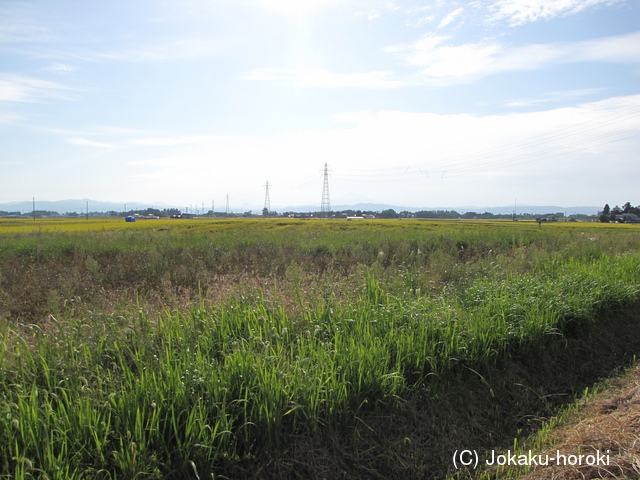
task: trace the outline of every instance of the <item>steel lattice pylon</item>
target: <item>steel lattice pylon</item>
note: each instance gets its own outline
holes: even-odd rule
[[[271,208],[270,205],[269,188],[270,186],[268,180],[265,185],[265,190],[266,188],[265,194],[265,198],[264,207],[263,211],[267,213],[267,214],[270,213]]]
[[[329,177],[328,166],[325,162],[324,169],[324,180],[322,196],[321,208],[321,212],[322,216],[329,217],[331,209],[328,178]]]

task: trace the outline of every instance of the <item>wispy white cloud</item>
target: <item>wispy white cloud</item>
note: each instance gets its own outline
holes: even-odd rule
[[[217,137],[204,135],[202,136],[167,137],[149,137],[132,140],[130,143],[131,145],[152,146],[172,146],[185,145],[205,142],[210,141]]]
[[[100,148],[124,148],[141,147],[177,147],[219,142],[227,137],[217,135],[197,135],[177,136],[157,134],[152,136],[147,132],[141,130],[109,126],[97,126],[84,130],[42,129],[51,133],[58,135],[70,144]],[[228,137],[237,139],[240,137]]]
[[[484,43],[452,45],[446,43],[452,37],[427,34],[411,44],[403,44],[389,47],[384,50],[400,57],[406,65],[420,68],[420,75],[424,78],[438,79],[448,77],[466,78],[480,73],[488,68],[502,48],[498,43]]]
[[[192,60],[220,53],[222,48],[218,40],[207,38],[196,37],[178,39],[171,41],[141,43],[130,47],[102,49],[79,49],[70,51],[61,55],[71,58],[86,61],[95,61],[110,60],[128,62],[138,62],[180,60]]]
[[[561,102],[582,97],[586,97],[602,93],[604,89],[600,88],[593,88],[591,89],[584,89],[561,91],[549,92],[536,97],[515,99],[505,104],[508,107],[527,107],[537,105],[543,105]]]
[[[65,137],[93,137],[93,138],[101,136],[117,136],[121,137],[125,136],[142,135],[147,135],[150,133],[144,130],[105,125],[98,125],[80,129],[72,129],[49,127],[44,127],[40,128],[41,131]]]
[[[123,128],[111,127],[98,127],[90,130],[81,131],[49,130],[53,133],[61,134],[66,141],[71,144],[101,148],[125,148],[141,146],[144,147],[169,147],[199,144],[213,141],[221,137],[211,135],[189,136],[139,136],[142,131]]]
[[[405,21],[405,24],[410,27],[414,27],[418,28],[433,23],[436,19],[436,15],[424,15],[419,17],[411,18]]]
[[[631,34],[616,36],[586,41],[577,43],[574,50],[577,57],[576,61],[596,61],[617,63],[640,64],[640,30]],[[571,47],[568,48],[570,55],[571,53]]]
[[[445,16],[438,26],[439,28],[443,28],[451,23],[462,13],[464,9],[463,7],[460,7]]]
[[[513,46],[493,40],[489,40],[473,43],[453,44],[451,36],[427,34],[412,43],[390,46],[383,50],[398,57],[406,66],[414,69],[412,73],[387,71],[378,71],[359,73],[334,73],[319,69],[288,70],[284,69],[260,69],[252,71],[241,77],[246,80],[279,82],[302,88],[343,88],[350,87],[380,89],[389,89],[412,85],[442,85],[468,83],[486,76],[508,71],[533,71],[547,68],[557,65],[584,62],[594,62],[640,64],[640,31],[630,34],[576,42],[519,45]]]
[[[107,149],[126,148],[136,144],[136,139],[143,135],[148,135],[148,132],[141,130],[122,127],[103,125],[98,125],[76,130],[70,129],[42,128],[42,130],[60,137],[69,144],[96,148]]]
[[[80,69],[76,66],[64,63],[55,62],[45,67],[45,71],[46,71],[58,74],[67,74],[75,72]]]
[[[507,20],[512,26],[516,26],[541,20],[547,20],[555,17],[575,14],[590,8],[602,6],[609,6],[617,4],[623,4],[627,0],[499,0],[490,7],[492,20]]]
[[[515,70],[534,70],[558,64],[565,64],[585,62],[640,64],[640,32],[635,32],[630,34],[575,42],[552,43],[546,44],[532,44],[511,48],[502,48],[499,56],[496,56],[493,68],[498,71]]]
[[[583,41],[512,46],[495,41],[454,45],[450,43],[451,37],[431,34],[424,36],[410,44],[404,44],[388,47],[385,51],[397,55],[406,65],[419,68],[419,82],[427,84],[444,84],[469,82],[481,77],[507,71],[534,71],[561,64],[588,62],[640,64],[640,31],[630,34]]]
[[[74,145],[82,146],[86,146],[98,148],[103,148],[110,149],[122,147],[120,145],[112,143],[102,142],[84,138],[75,137],[71,137],[66,139],[67,142]]]
[[[396,2],[387,0],[362,0],[358,2],[352,2],[352,7],[354,12],[354,16],[368,19],[369,20],[374,20],[382,18],[389,12],[396,12],[401,11],[401,7]]]
[[[259,7],[279,13],[288,16],[297,16],[297,17],[311,14],[315,12],[319,9],[333,3],[337,3],[337,0],[306,0],[302,1],[298,0],[253,0],[254,4]]]
[[[110,60],[128,62],[139,62],[177,60],[192,60],[218,54],[224,51],[224,44],[213,34],[194,35],[191,31],[176,35],[147,33],[142,29],[140,35],[113,37],[85,32],[79,34],[81,38],[72,38],[70,33],[65,31],[52,32],[38,25],[40,21],[35,14],[25,14],[25,18],[18,17],[16,26],[0,24],[0,51],[28,58],[47,59],[51,61],[45,70],[56,73],[69,73],[78,70],[77,62],[92,62]]]
[[[5,48],[10,44],[29,42],[43,42],[51,39],[50,33],[45,29],[35,25],[21,24],[13,24],[9,22],[6,22],[0,25],[0,44],[3,44]]]
[[[333,73],[318,69],[289,70],[283,69],[260,69],[250,72],[241,78],[246,80],[259,81],[269,81],[282,82],[296,87],[333,88],[358,87],[359,88],[396,88],[405,85],[405,82],[399,79],[390,71],[379,71],[359,73]]]
[[[4,111],[0,110],[0,123],[5,125],[10,124],[16,124],[24,120],[25,116],[9,111]]]
[[[29,2],[12,2],[8,1],[0,5],[0,17],[3,20],[0,24],[0,46],[6,48],[13,44],[22,43],[48,42],[53,40],[54,36],[46,24],[39,20],[37,20],[39,8],[35,3]]]
[[[17,102],[42,102],[48,99],[69,99],[71,89],[61,84],[28,76],[7,74],[0,74],[0,101]]]

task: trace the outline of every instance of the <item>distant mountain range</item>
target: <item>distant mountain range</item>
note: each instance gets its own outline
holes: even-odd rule
[[[52,211],[62,214],[74,212],[79,213],[87,211],[87,206],[90,212],[103,212],[116,211],[120,212],[134,210],[141,210],[149,208],[157,208],[159,209],[172,208],[172,206],[159,202],[151,204],[140,202],[121,203],[97,201],[89,199],[69,199],[71,200],[48,201],[35,201],[35,209],[38,211]],[[0,204],[0,211],[28,213],[33,211],[33,201],[25,201],[23,202],[17,202]]]
[[[181,208],[161,202],[150,203],[136,202],[121,203],[97,201],[89,199],[70,199],[72,200],[48,201],[36,201],[35,208],[39,211],[53,211],[62,214],[73,212],[79,213],[86,212],[88,206],[89,212],[102,212],[115,211],[120,212],[134,210],[143,210],[149,208],[165,209],[170,208]],[[515,206],[451,206],[429,207],[410,207],[387,204],[367,203],[358,203],[350,205],[333,205],[331,210],[338,211],[346,210],[379,211],[392,209],[397,212],[406,211],[414,212],[421,211],[449,211],[454,210],[460,213],[471,212],[501,214],[512,214]],[[561,212],[566,215],[577,214],[593,215],[598,213],[601,207],[593,206],[575,206],[569,207],[551,206],[517,205],[516,214],[544,214]],[[0,204],[0,211],[28,213],[33,211],[33,202],[29,201]],[[272,209],[280,213],[285,212],[307,212],[320,210],[319,205],[299,205],[295,206],[272,207]],[[243,204],[234,212],[241,213],[250,210],[257,213],[263,210],[261,206]]]

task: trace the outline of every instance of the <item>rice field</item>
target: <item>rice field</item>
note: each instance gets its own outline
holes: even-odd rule
[[[384,478],[393,467],[407,478],[440,478],[450,467],[446,464],[382,467],[354,444],[360,455],[318,450],[376,417],[406,416],[408,405],[426,404],[474,378],[484,382],[513,362],[542,355],[552,342],[602,322],[602,318],[634,308],[640,298],[640,230],[639,226],[574,223],[547,225],[505,222],[364,221],[234,220],[149,221],[126,224],[121,220],[0,221],[0,439],[0,478],[30,479],[308,478]],[[350,470],[328,472],[308,459],[343,455],[358,464]],[[438,432],[421,431],[439,445]]]

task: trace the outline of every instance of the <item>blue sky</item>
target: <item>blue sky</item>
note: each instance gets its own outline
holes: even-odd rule
[[[108,0],[4,0],[0,5],[0,203],[36,199],[51,200],[78,198],[122,202],[160,202],[181,207],[214,203],[222,210],[228,194],[232,209],[263,206],[265,182],[269,181],[271,206],[321,205],[324,162],[329,163],[332,205],[368,201],[414,207],[529,204],[566,206],[640,203],[640,3],[636,0],[303,0]]]

